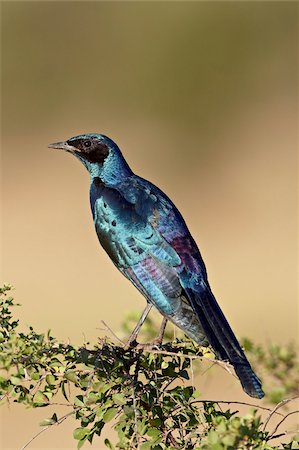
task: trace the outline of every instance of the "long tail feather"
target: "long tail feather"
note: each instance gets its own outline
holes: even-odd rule
[[[261,398],[265,395],[262,389],[261,382],[253,370],[242,349],[217,302],[209,287],[203,283],[200,292],[196,292],[190,289],[186,289],[186,292],[194,309],[197,314],[203,328],[212,347],[219,358],[228,361],[232,364],[244,390],[250,397]]]

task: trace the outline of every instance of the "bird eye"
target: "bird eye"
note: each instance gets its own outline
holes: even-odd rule
[[[84,143],[85,148],[86,147],[90,147],[91,145],[91,144],[90,140],[85,140]]]

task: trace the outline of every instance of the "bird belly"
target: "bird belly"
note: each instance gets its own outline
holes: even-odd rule
[[[186,299],[183,294],[181,284],[177,283],[169,276],[161,274],[156,266],[157,262],[152,260],[152,258],[148,258],[140,263],[124,271],[123,272],[152,305],[153,304],[159,312],[179,328],[192,339],[200,345],[205,346],[209,344],[197,316]],[[171,285],[167,285],[166,277],[171,283]]]
[[[137,264],[131,267],[131,270],[136,278],[143,288],[147,295],[148,300],[165,316],[170,316],[174,315],[179,308],[179,297],[171,298],[164,294],[159,287],[159,279],[157,278],[155,279],[149,274],[144,265],[144,260],[142,264]]]

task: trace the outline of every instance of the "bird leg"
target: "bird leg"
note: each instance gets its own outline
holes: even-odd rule
[[[164,317],[158,334],[156,338],[150,343],[142,344],[138,343],[136,347],[136,348],[141,349],[142,349],[145,351],[150,351],[157,348],[158,347],[160,347],[162,343],[165,330],[168,318]]]
[[[136,339],[140,329],[148,315],[152,307],[153,306],[149,303],[147,303],[146,307],[143,312],[139,320],[130,336],[125,346],[126,350],[127,349],[136,343]]]
[[[156,338],[154,339],[153,344],[159,346],[162,344],[164,334],[167,322],[167,318],[165,317],[163,317],[163,320],[158,334]]]

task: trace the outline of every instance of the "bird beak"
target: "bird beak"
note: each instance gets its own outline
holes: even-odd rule
[[[53,143],[48,145],[49,148],[60,149],[73,153],[78,150],[73,146],[70,145],[66,142],[56,142],[58,143]]]

